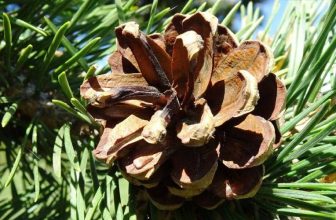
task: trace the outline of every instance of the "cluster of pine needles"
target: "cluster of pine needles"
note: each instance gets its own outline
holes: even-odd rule
[[[289,1],[279,24],[274,23],[282,1],[275,1],[270,18],[265,21],[251,2],[247,5],[237,4],[226,14],[219,10],[224,1],[219,0],[209,7],[206,3],[198,5],[192,0],[177,8],[162,8],[158,0],[154,0],[152,4],[139,6],[137,0],[70,0],[40,1],[0,0],[0,51],[0,219],[166,219],[196,219],[196,215],[208,219],[288,219],[293,216],[309,219],[336,219],[336,52],[336,1]],[[174,13],[190,14],[198,11],[209,11],[219,17],[222,25],[230,25],[234,19],[241,19],[241,25],[237,35],[240,41],[253,38],[262,40],[272,48],[275,58],[275,65],[272,71],[285,82],[288,92],[284,114],[285,122],[281,127],[283,138],[281,146],[266,163],[266,169],[263,184],[254,198],[225,203],[211,211],[201,209],[188,204],[171,213],[158,210],[148,202],[139,203],[135,197],[134,189],[113,167],[109,168],[94,159],[91,153],[97,143],[98,138],[97,125],[85,108],[85,102],[79,98],[79,86],[86,78],[110,71],[105,58],[115,50],[114,28],[125,21],[136,20],[140,23],[141,29],[147,33],[162,32]],[[269,33],[272,26],[277,24],[275,34]],[[261,22],[265,27],[261,31]]]

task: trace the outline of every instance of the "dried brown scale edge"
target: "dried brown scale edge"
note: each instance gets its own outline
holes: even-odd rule
[[[259,172],[264,162],[279,143],[281,138],[276,123],[279,119],[283,110],[286,91],[283,83],[270,71],[273,64],[273,56],[270,49],[259,41],[245,41],[240,44],[235,36],[228,28],[218,25],[217,18],[210,14],[200,12],[187,16],[179,14],[175,15],[163,34],[146,35],[141,32],[138,25],[132,21],[116,28],[117,44],[117,51],[110,56],[109,63],[113,72],[92,78],[84,82],[80,90],[82,97],[89,101],[89,109],[98,120],[106,121],[104,133],[94,153],[96,157],[110,164],[115,160],[119,161],[118,166],[125,178],[134,184],[147,188],[147,196],[158,209],[175,209],[181,206],[186,198],[207,209],[215,208],[225,200],[253,197],[261,185],[263,172]],[[202,148],[212,141],[220,144],[218,157],[201,178],[196,182],[197,172],[185,173],[186,179],[179,175],[170,176],[172,172],[165,170],[166,175],[156,175],[156,170],[172,162],[173,154],[167,156],[162,163],[155,163],[145,171],[145,176],[130,175],[120,161],[133,151],[135,145],[141,143],[142,148],[152,144],[160,144],[170,147],[166,139],[175,135],[176,152],[185,149],[202,156]],[[239,151],[245,155],[249,150],[249,141],[258,135],[262,140],[259,145],[255,144],[257,151],[248,153],[251,157],[244,165],[227,159],[238,155],[226,140],[231,140],[231,130],[239,130],[242,123],[246,123],[245,130],[253,130]],[[161,153],[150,155],[148,161],[145,156],[141,162],[160,161]],[[249,181],[239,179],[237,175],[243,172],[252,173]],[[261,121],[259,131],[247,121],[251,118]],[[122,107],[136,109],[135,115],[122,114]],[[268,105],[267,99],[272,99],[273,105],[268,107],[268,112],[263,112],[263,106]],[[267,93],[269,84],[267,80],[273,83],[271,95]],[[136,169],[137,158],[128,161]],[[217,198],[211,203],[202,203],[208,198]],[[217,181],[219,175],[225,178],[223,183]],[[221,155],[223,147],[227,148],[226,155]],[[180,161],[184,160],[188,162],[188,153]],[[141,125],[137,124],[138,120],[146,122]],[[183,162],[179,172],[185,172],[183,167]],[[131,126],[135,126],[136,132],[132,132]],[[223,169],[227,170],[222,174],[217,173]],[[117,122],[125,127],[121,130]],[[120,108],[113,111],[114,105]],[[113,109],[108,112],[102,109]],[[199,105],[203,110],[199,113]],[[236,134],[237,141],[241,138]],[[138,150],[139,158],[142,152]],[[168,167],[174,170],[174,165]],[[234,91],[241,91],[237,95]],[[141,114],[142,110],[148,114]],[[182,126],[183,121],[188,122]],[[222,93],[222,97],[217,95]]]

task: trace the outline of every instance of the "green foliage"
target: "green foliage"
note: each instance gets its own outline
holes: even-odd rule
[[[143,30],[149,33],[162,31],[177,10],[162,8],[160,1],[153,1],[152,5],[139,6],[135,0],[97,1],[84,0],[30,1],[0,1],[0,9],[4,12],[0,19],[0,113],[2,120],[0,131],[0,219],[134,219],[138,218],[163,219],[167,213],[135,198],[135,189],[124,180],[114,167],[108,168],[94,159],[91,152],[97,144],[98,126],[85,109],[85,103],[79,98],[78,89],[82,81],[94,75],[109,72],[106,58],[115,48],[114,27],[126,21],[137,20]],[[255,219],[286,219],[290,216],[297,216],[309,219],[336,219],[336,183],[324,183],[327,175],[336,174],[336,116],[335,112],[336,88],[335,72],[336,58],[336,5],[335,1],[309,1],[300,0],[289,2],[274,37],[270,36],[269,32],[282,1],[275,1],[271,17],[257,37],[269,44],[275,55],[274,72],[285,81],[288,89],[287,107],[284,113],[285,122],[280,128],[284,137],[281,145],[267,162],[263,185],[255,198],[226,203],[211,212],[187,204],[172,214],[175,219],[195,219],[195,212],[205,219],[246,219],[251,216]],[[237,35],[241,41],[254,36],[263,19],[251,1],[247,6],[237,3],[227,14],[223,14],[219,7],[222,3],[218,1],[210,8],[203,4],[196,9],[195,1],[189,0],[182,8],[181,13],[189,14],[193,12],[207,10],[221,16],[223,25],[229,25],[240,9],[241,25]],[[138,207],[139,202],[144,208]]]

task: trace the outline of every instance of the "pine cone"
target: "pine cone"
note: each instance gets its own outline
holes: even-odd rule
[[[197,13],[190,16],[176,14],[163,34],[144,35],[135,22],[129,22],[116,28],[117,49],[108,60],[113,73],[96,76],[84,82],[80,88],[81,96],[89,102],[88,110],[94,118],[102,122],[104,129],[98,145],[94,152],[95,157],[110,165],[116,163],[124,177],[135,185],[143,186],[154,205],[161,209],[174,209],[179,207],[187,200],[192,200],[202,207],[210,209],[215,207],[225,200],[253,197],[261,185],[263,173],[263,163],[270,155],[280,139],[276,121],[284,108],[285,86],[271,71],[273,59],[271,51],[259,41],[245,41],[240,44],[230,30],[218,24],[217,18],[207,13]]]

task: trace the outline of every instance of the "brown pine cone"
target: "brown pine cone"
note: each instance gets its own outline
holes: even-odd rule
[[[176,14],[163,34],[146,35],[140,31],[138,23],[130,22],[116,28],[117,50],[110,56],[109,63],[112,69],[112,73],[96,76],[84,82],[80,89],[81,96],[89,102],[88,110],[94,118],[103,122],[104,130],[94,154],[96,158],[108,164],[117,163],[121,172],[131,183],[144,187],[151,201],[160,209],[174,209],[180,207],[185,200],[192,200],[204,208],[214,208],[226,199],[236,199],[253,197],[259,188],[262,180],[264,161],[269,157],[280,138],[275,122],[284,108],[285,86],[271,71],[273,60],[271,51],[259,41],[245,41],[240,43],[228,28],[218,25],[218,19],[209,13],[197,13],[190,16]]]

